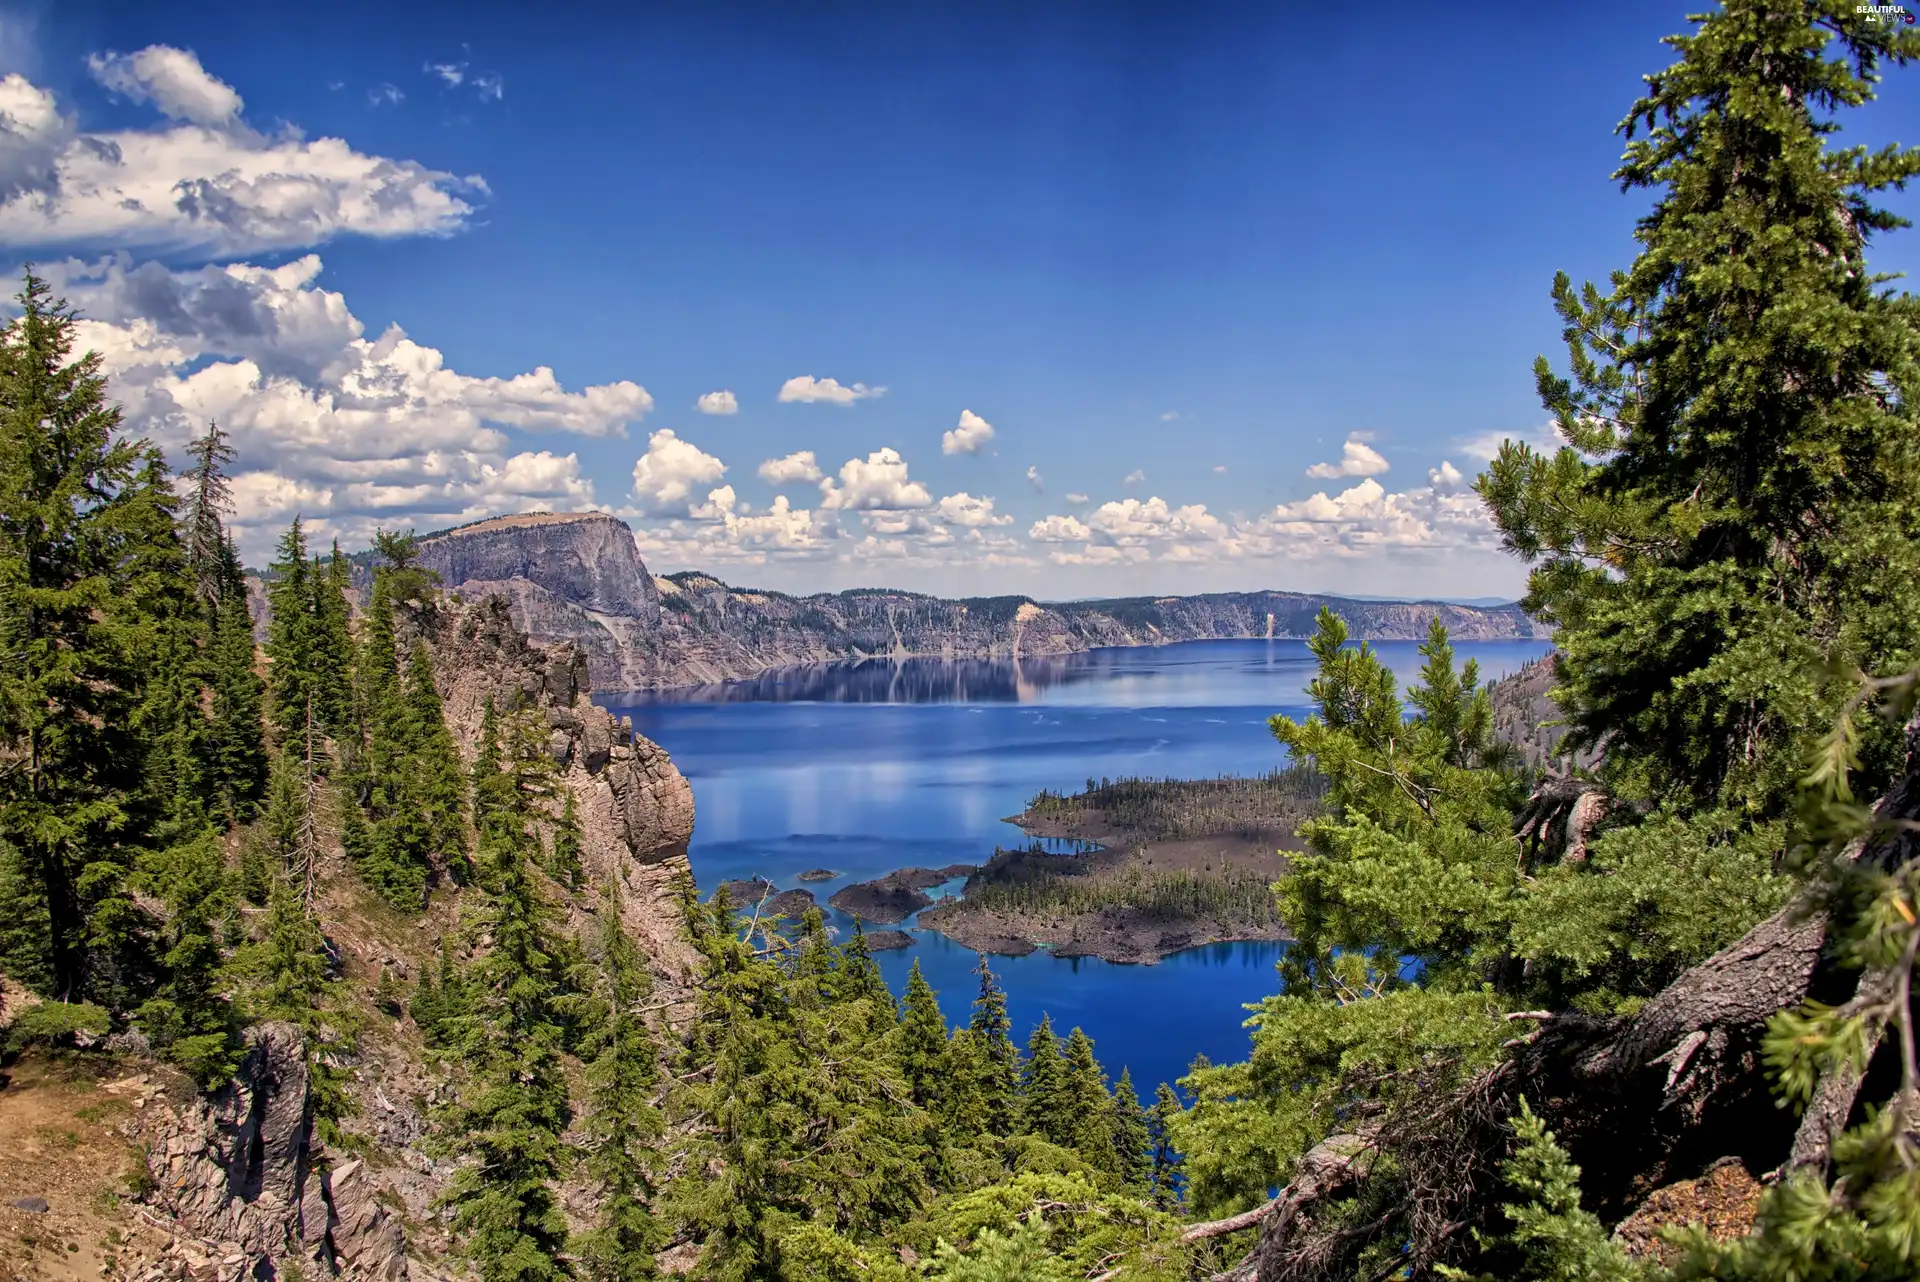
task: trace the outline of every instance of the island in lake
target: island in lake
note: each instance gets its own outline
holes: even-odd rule
[[[1043,947],[1060,956],[1093,956],[1114,962],[1151,963],[1180,950],[1223,941],[1289,939],[1269,886],[1285,867],[1285,851],[1303,849],[1295,827],[1319,811],[1324,782],[1309,768],[1289,768],[1260,776],[1188,780],[1093,780],[1077,795],[1042,792],[1012,821],[1037,842],[1028,848],[1001,851],[968,878],[963,896],[922,910],[917,922],[981,952],[1021,955]]]

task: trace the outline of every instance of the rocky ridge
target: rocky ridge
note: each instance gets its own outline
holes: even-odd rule
[[[733,587],[710,575],[690,571],[657,578],[648,572],[624,523],[606,514],[533,514],[497,518],[423,537],[421,563],[440,574],[445,585],[470,599],[496,595],[507,601],[514,624],[537,642],[570,642],[586,659],[592,683],[601,690],[658,689],[748,678],[773,669],[872,658],[1010,659],[1070,654],[1095,648],[1209,639],[1306,637],[1323,604],[1342,616],[1359,639],[1420,639],[1436,612],[1456,639],[1537,638],[1548,634],[1515,606],[1483,608],[1437,603],[1379,602],[1279,591],[1115,599],[1045,604],[1020,596],[948,599],[907,591],[863,590],[803,596]]]

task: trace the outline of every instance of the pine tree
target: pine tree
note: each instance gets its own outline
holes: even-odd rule
[[[224,990],[224,960],[219,942],[231,907],[222,849],[213,829],[203,827],[195,837],[175,842],[143,869],[145,877],[160,892],[167,911],[162,931],[164,979],[157,994],[140,1007],[138,1020],[156,1047],[206,1087],[227,1078],[238,1062],[239,1041],[236,1020]]]
[[[493,718],[492,769],[474,772],[475,811],[481,818],[479,862],[484,905],[475,922],[475,939],[484,948],[471,967],[472,1009],[450,1022],[449,1039],[453,1056],[471,1070],[459,1101],[442,1116],[443,1132],[466,1160],[443,1196],[485,1282],[539,1282],[565,1276],[566,1221],[556,1191],[566,1163],[562,1139],[572,1116],[560,1054],[564,1030],[553,973],[557,944],[556,913],[529,872],[531,806],[539,787],[524,756],[501,751],[499,719]]]
[[[1148,1112],[1146,1128],[1150,1147],[1151,1164],[1149,1178],[1152,1204],[1161,1210],[1170,1211],[1177,1210],[1180,1204],[1180,1155],[1172,1142],[1171,1123],[1182,1110],[1171,1086],[1163,1081],[1157,1089],[1154,1104]]]
[[[601,984],[608,1011],[598,1054],[590,1068],[587,1175],[597,1183],[597,1227],[579,1243],[586,1274],[600,1282],[640,1282],[657,1276],[653,1255],[662,1240],[649,1206],[654,1193],[653,1178],[645,1159],[662,1134],[662,1120],[650,1101],[660,1079],[654,1043],[643,1011],[651,994],[651,980],[638,950],[621,925],[618,899],[609,890],[600,909]]]
[[[405,695],[409,761],[407,769],[410,798],[424,818],[425,860],[458,871],[465,862],[464,806],[463,783],[458,753],[446,724],[431,657],[424,642],[418,640],[411,651]],[[577,848],[580,833],[570,791],[564,813],[573,812],[572,838]]]
[[[245,577],[233,542],[226,540],[220,550],[221,574],[214,614],[210,656],[211,724],[209,734],[209,772],[219,811],[228,822],[243,822],[252,819],[266,785],[269,764],[263,737],[264,686],[255,668],[256,652]]]
[[[311,702],[319,697],[319,633],[313,610],[312,568],[307,557],[307,545],[301,521],[296,516],[277,546],[276,558],[269,567],[274,576],[267,589],[270,617],[266,654],[269,663],[267,688],[269,713],[283,745],[302,741]]]
[[[1072,1099],[1067,1063],[1062,1056],[1048,1015],[1044,1015],[1028,1039],[1025,1070],[1021,1082],[1021,1129],[1062,1147],[1072,1147],[1075,1139],[1074,1119],[1070,1111]]]
[[[910,971],[904,999],[904,1008],[899,1024],[901,1067],[915,1103],[926,1110],[935,1111],[942,1109],[950,1072],[947,1031],[935,994],[924,978],[917,958]]]
[[[229,582],[227,561],[229,546],[223,523],[224,514],[231,511],[231,491],[224,467],[238,455],[230,443],[230,436],[211,421],[205,433],[186,448],[193,465],[185,475],[188,489],[184,519],[184,539],[189,567],[200,599],[210,612],[215,611]]]
[[[155,509],[168,497],[140,479],[149,450],[119,433],[120,412],[107,402],[97,353],[72,358],[75,313],[51,297],[48,283],[28,272],[17,300],[23,311],[0,332],[0,651],[0,740],[15,767],[0,774],[0,841],[12,846],[48,920],[47,974],[50,993],[76,1000],[130,983],[123,959],[141,950],[142,914],[126,895],[130,856],[142,838],[138,800],[148,759],[133,731],[146,680],[129,574],[166,514]]]
[[[575,792],[570,788],[565,790],[561,814],[554,822],[548,859],[548,872],[557,882],[570,889],[578,889],[584,882],[584,869],[581,856],[582,840]]]
[[[1132,1083],[1129,1070],[1125,1066],[1113,1092],[1111,1133],[1114,1152],[1113,1171],[1127,1187],[1143,1190],[1150,1188],[1150,1138],[1147,1117]]]
[[[1116,1166],[1114,1106],[1102,1069],[1095,1056],[1093,1042],[1077,1025],[1069,1035],[1064,1056],[1066,1068],[1065,1107],[1071,1145],[1095,1170],[1112,1171]]]
[[[350,625],[351,613],[347,598],[351,567],[335,539],[324,572],[316,556],[310,570],[316,668],[314,675],[315,711],[328,736],[344,740],[354,731],[352,677],[354,647]]]
[[[1920,173],[1920,149],[1827,149],[1840,113],[1868,102],[1882,63],[1904,64],[1920,51],[1915,32],[1832,3],[1731,1],[1689,35],[1669,38],[1681,59],[1654,77],[1622,127],[1630,141],[1617,176],[1625,189],[1656,193],[1636,233],[1642,253],[1605,291],[1556,278],[1552,296],[1566,326],[1570,378],[1537,361],[1537,386],[1567,445],[1551,456],[1509,441],[1479,486],[1510,550],[1535,563],[1526,608],[1556,629],[1558,696],[1579,745],[1607,744],[1607,773],[1617,790],[1764,815],[1782,812],[1813,744],[1851,691],[1820,671],[1901,671],[1920,659],[1920,407],[1920,360],[1911,299],[1886,291],[1863,257],[1871,237],[1905,224],[1870,201]],[[1861,714],[1874,793],[1897,760],[1897,733]]]
[[[982,1066],[980,1090],[981,1105],[993,1135],[1009,1136],[1018,1128],[1020,1117],[1020,1072],[1019,1053],[1012,1040],[1005,995],[982,952],[974,972],[980,977],[980,989],[974,1004],[969,1026]]]

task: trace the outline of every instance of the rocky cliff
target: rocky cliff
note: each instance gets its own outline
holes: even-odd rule
[[[460,1271],[440,1262],[451,1243],[437,1200],[455,1167],[423,1146],[434,1106],[448,1098],[449,1079],[425,1052],[402,1000],[450,937],[458,939],[469,892],[446,883],[423,916],[399,915],[372,899],[334,845],[327,853],[317,906],[342,1004],[359,1030],[340,1064],[350,1105],[346,1146],[323,1143],[314,1116],[308,1049],[294,1026],[272,1022],[249,1029],[247,1053],[235,1079],[210,1094],[177,1088],[127,1130],[145,1156],[147,1206],[135,1209],[138,1221],[167,1235],[126,1277],[146,1281],[227,1282],[293,1276],[437,1282]],[[544,719],[559,786],[574,794],[582,833],[584,887],[545,886],[578,938],[589,939],[610,892],[626,928],[650,959],[661,1007],[671,1012],[686,994],[694,958],[681,930],[675,883],[689,872],[686,854],[694,819],[692,791],[663,750],[593,703],[587,656],[569,644],[535,644],[513,626],[506,596],[403,610],[397,626],[403,649],[422,639],[431,651],[447,723],[465,760],[472,763],[487,703],[506,713],[532,711]],[[589,566],[576,582],[604,603],[643,603],[630,583],[596,583]]]
[[[709,575],[691,572],[656,578],[641,563],[625,523],[601,514],[527,514],[442,532],[423,539],[423,561],[467,599],[496,595],[507,601],[514,624],[538,641],[569,642],[586,656],[591,681],[602,690],[663,688],[745,678],[776,668],[873,657],[1012,658],[1067,654],[1094,648],[1225,638],[1299,638],[1309,635],[1320,607],[1331,606],[1361,639],[1418,639],[1437,612],[1457,639],[1540,638],[1547,634],[1515,606],[1478,608],[1436,603],[1372,602],[1310,594],[1270,591],[1042,604],[1020,595],[952,600],[904,591],[861,590],[797,597],[778,592],[735,588]]]

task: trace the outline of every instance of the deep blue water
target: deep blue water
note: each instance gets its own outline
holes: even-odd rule
[[[1041,787],[1073,792],[1097,776],[1199,777],[1263,772],[1285,763],[1285,752],[1266,727],[1273,712],[1302,716],[1313,663],[1302,641],[1191,642],[1022,661],[881,660],[780,672],[756,680],[623,698],[614,710],[631,715],[636,729],[666,748],[694,788],[697,818],[690,856],[696,879],[707,892],[724,879],[764,876],[782,888],[804,886],[824,903],[839,887],[902,867],[984,862],[995,846],[1023,840],[1006,822]],[[1083,1025],[1112,1076],[1128,1065],[1143,1095],[1181,1074],[1197,1052],[1217,1062],[1245,1057],[1244,1006],[1275,990],[1280,944],[1207,945],[1144,967],[1034,954],[990,959],[1005,988],[1019,1041],[1046,1011],[1061,1031]],[[952,1023],[965,1022],[976,990],[976,955],[927,930],[914,947],[880,954],[880,966],[897,993],[916,957]],[[1490,681],[1547,651],[1546,642],[1458,642],[1457,659],[1476,658]],[[1422,664],[1415,642],[1384,642],[1374,647],[1405,685]],[[818,867],[842,874],[832,882],[800,883],[795,875]],[[829,910],[830,921],[844,931],[851,923]]]

